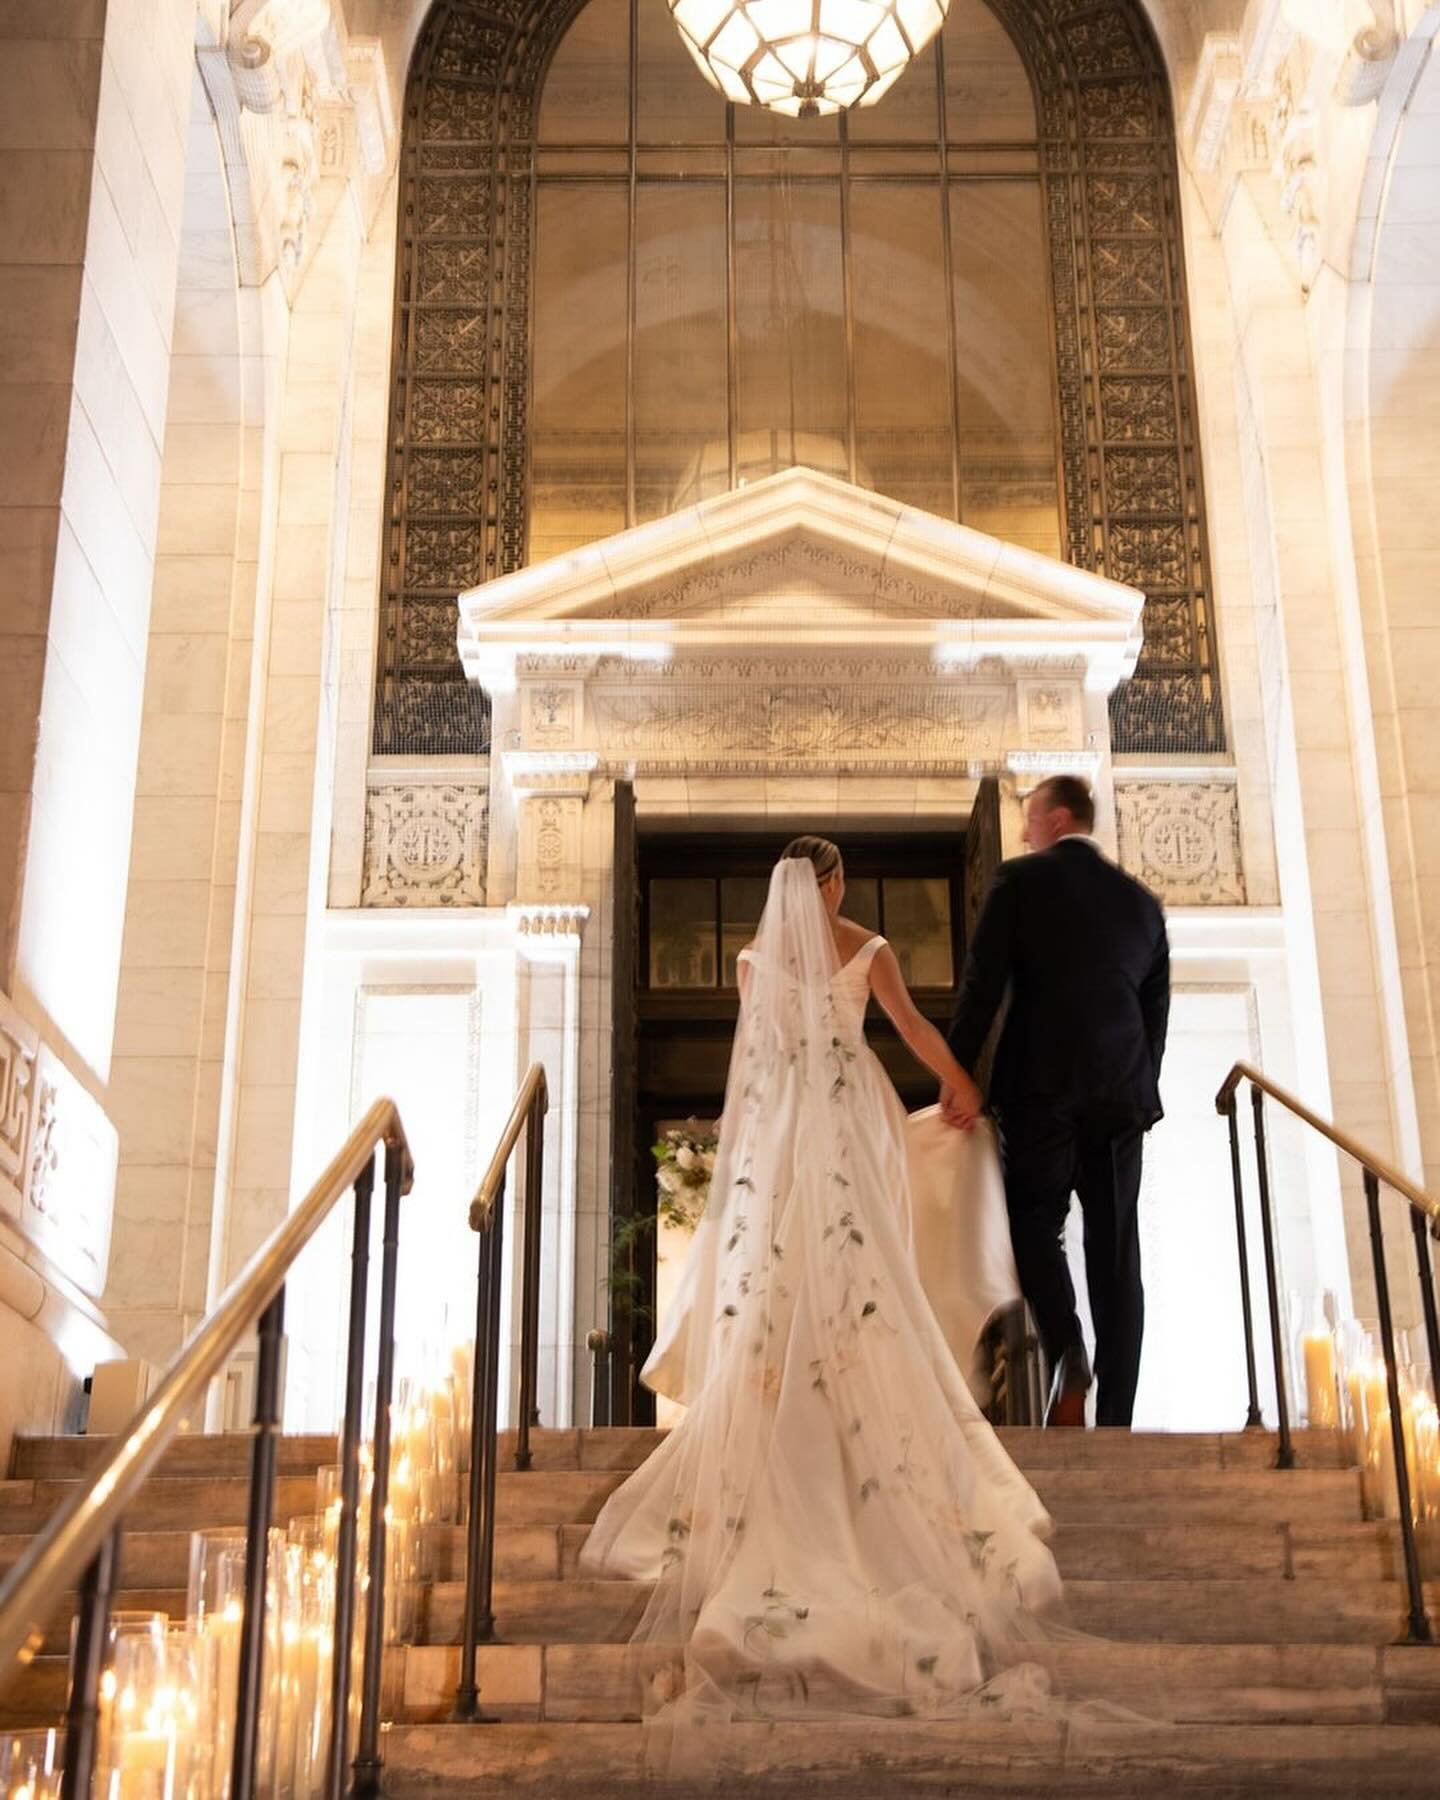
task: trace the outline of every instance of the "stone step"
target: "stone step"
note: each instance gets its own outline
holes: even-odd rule
[[[145,1483],[125,1517],[126,1527],[140,1530],[168,1528],[210,1529],[245,1528],[248,1498],[248,1479],[237,1477],[199,1476],[191,1477],[156,1477]],[[46,1478],[0,1481],[0,1535],[33,1534],[41,1530],[55,1510],[82,1485],[77,1481]],[[283,1474],[277,1478],[274,1511],[276,1523],[316,1513],[316,1485],[313,1475]]]
[[[1175,1524],[1057,1524],[1051,1543],[1063,1576],[1073,1579],[1233,1579],[1248,1576],[1303,1579],[1403,1580],[1403,1561],[1398,1525],[1341,1521],[1329,1524],[1288,1523],[1252,1525],[1202,1522]],[[591,1528],[589,1524],[510,1527],[497,1532],[495,1572],[498,1578],[532,1580],[573,1577]],[[463,1580],[467,1537],[460,1527],[441,1527],[431,1533],[428,1568],[436,1580]],[[1422,1542],[1429,1570],[1440,1580],[1440,1542]],[[0,1538],[0,1567],[4,1566],[4,1540]],[[147,1566],[146,1580],[161,1580]]]
[[[35,1437],[18,1436],[13,1443],[10,1476],[28,1479],[76,1479],[96,1467],[115,1439],[103,1436]],[[253,1434],[247,1431],[218,1434],[184,1433],[167,1447],[156,1472],[156,1476],[220,1476],[242,1478],[249,1473]],[[277,1446],[279,1471],[288,1474],[313,1474],[319,1467],[337,1462],[338,1446],[335,1435],[282,1435]]]
[[[1067,1621],[1080,1630],[1127,1641],[1214,1643],[1386,1643],[1400,1637],[1405,1619],[1403,1588],[1397,1583],[1346,1580],[1303,1582],[1268,1578],[1192,1581],[1174,1578],[1162,1580],[1074,1580],[1066,1584]],[[647,1583],[577,1579],[495,1582],[496,1636],[510,1643],[613,1643],[628,1640],[642,1615],[651,1589]],[[422,1594],[418,1638],[435,1645],[460,1641],[463,1584],[437,1582]],[[1440,1590],[1427,1594],[1433,1617],[1440,1621]]]
[[[1399,1532],[1394,1525],[1343,1522],[1327,1525],[1286,1524],[1058,1525],[1051,1544],[1066,1579],[1237,1579],[1250,1576],[1310,1580],[1348,1579],[1390,1581],[1404,1578]],[[513,1526],[497,1532],[495,1574],[501,1580],[541,1580],[573,1577],[590,1525]],[[132,1531],[122,1538],[120,1579],[138,1588],[182,1588],[188,1580],[191,1533],[187,1530]],[[435,1527],[429,1533],[428,1567],[437,1581],[463,1581],[466,1535],[461,1527]],[[33,1540],[29,1534],[0,1535],[0,1576],[6,1573]]]
[[[1107,1469],[1036,1469],[1033,1484],[1049,1510],[1068,1524],[1099,1522],[1119,1524],[1245,1521],[1250,1524],[1358,1520],[1360,1516],[1359,1472],[1344,1469],[1200,1471],[1178,1479],[1176,1471],[1140,1467],[1117,1474]],[[605,1500],[625,1479],[624,1471],[502,1471],[497,1482],[497,1510],[500,1527],[593,1522]],[[246,1515],[248,1481],[241,1476],[156,1477],[145,1485],[126,1519],[132,1529],[242,1526]],[[0,1534],[36,1533],[80,1483],[48,1477],[0,1481]],[[280,1520],[315,1512],[315,1481],[306,1474],[283,1474],[278,1478],[274,1517]]]
[[[1258,1431],[1224,1434],[1136,1433],[1112,1429],[1069,1432],[1003,1427],[998,1434],[1010,1455],[1023,1468],[1261,1469],[1274,1464],[1277,1443],[1273,1433]],[[639,1466],[666,1435],[652,1427],[537,1430],[531,1436],[533,1467],[542,1471],[629,1470]],[[95,1467],[114,1439],[102,1436],[20,1437],[15,1440],[9,1474],[14,1479],[76,1479]],[[160,1476],[246,1476],[249,1468],[252,1438],[248,1431],[219,1434],[184,1433],[168,1447],[157,1472]],[[335,1435],[300,1434],[282,1436],[278,1450],[281,1473],[305,1474],[338,1460]],[[1335,1432],[1301,1431],[1294,1438],[1303,1467],[1331,1469],[1349,1466],[1345,1440]],[[514,1456],[515,1433],[500,1433],[502,1467],[509,1468]]]
[[[1103,1700],[1168,1722],[1440,1723],[1440,1656],[1427,1649],[1332,1645],[1145,1645],[1079,1643],[1053,1646],[1040,1657],[1061,1692],[1073,1701]],[[640,1698],[628,1645],[504,1645],[482,1645],[477,1658],[482,1709],[489,1720],[620,1722],[638,1717]],[[403,1661],[397,1676],[397,1716],[402,1723],[444,1723],[451,1709],[459,1672],[459,1649],[451,1646],[411,1646],[396,1653]],[[57,1722],[65,1704],[67,1661],[64,1654],[44,1654],[17,1672],[0,1699],[0,1729],[16,1730]]]
[[[1058,1799],[1070,1795],[1154,1796],[1170,1792],[1402,1796],[1434,1796],[1440,1727],[1391,1725],[1140,1725],[1084,1720],[1050,1724],[1031,1721],[934,1722],[910,1719],[740,1724],[715,1736],[704,1778],[692,1783],[647,1781],[647,1754],[654,1755],[653,1734],[626,1724],[522,1724],[395,1726],[387,1735],[385,1789],[394,1800],[486,1794],[498,1789],[576,1800],[619,1800],[639,1786],[654,1795],[716,1792],[715,1758],[724,1755],[724,1786],[733,1794],[886,1796],[999,1791]]]
[[[1189,1473],[1181,1481],[1173,1470],[1143,1468],[1126,1470],[1121,1478],[1107,1469],[1059,1469],[1034,1470],[1033,1483],[1044,1505],[1065,1524],[1094,1523],[1118,1524],[1246,1521],[1250,1525],[1357,1521],[1361,1518],[1359,1472],[1345,1469],[1280,1471],[1258,1469]],[[592,1523],[608,1496],[626,1479],[622,1472],[586,1471],[501,1472],[497,1481],[497,1516],[501,1526]]]
[[[1164,1721],[1379,1723],[1389,1720],[1440,1723],[1440,1657],[1426,1649],[1322,1644],[1272,1645],[1155,1645],[1079,1642],[1056,1644],[1037,1654],[1058,1690],[1072,1701],[1103,1700]],[[489,1719],[618,1722],[639,1718],[642,1703],[638,1667],[628,1644],[482,1645],[477,1663],[482,1709]],[[444,1723],[450,1714],[459,1675],[459,1649],[452,1646],[411,1646],[403,1651],[399,1714],[406,1723]],[[811,1702],[822,1707],[825,1699],[812,1684]],[[655,1666],[665,1659],[656,1651],[646,1660]]]
[[[1134,1432],[1110,1427],[1080,1431],[1046,1431],[1025,1427],[1003,1427],[996,1432],[1008,1453],[1022,1469],[1140,1467],[1177,1470],[1262,1469],[1275,1466],[1277,1435],[1261,1430],[1226,1433]],[[531,1432],[532,1469],[553,1471],[618,1469],[629,1470],[639,1466],[664,1438],[665,1432],[644,1426],[599,1429],[537,1430]],[[1338,1432],[1301,1430],[1292,1434],[1300,1467],[1333,1470],[1351,1466],[1348,1440]],[[515,1450],[514,1431],[500,1433],[501,1468],[510,1468]]]

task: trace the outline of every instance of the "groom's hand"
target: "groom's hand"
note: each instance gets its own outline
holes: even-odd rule
[[[973,1128],[983,1109],[983,1098],[976,1084],[966,1075],[960,1085],[942,1085],[940,1096],[940,1111],[945,1122],[955,1128],[968,1131]]]

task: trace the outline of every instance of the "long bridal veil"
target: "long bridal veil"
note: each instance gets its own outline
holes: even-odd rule
[[[606,1506],[583,1557],[586,1569],[656,1582],[634,1641],[647,1711],[686,1726],[757,1716],[952,1715],[1004,1699],[1047,1704],[1031,1651],[1053,1635],[1042,1619],[1060,1594],[1042,1506],[985,1423],[944,1341],[914,1268],[899,1101],[863,1038],[864,995],[849,994],[810,862],[779,863],[747,970],[711,1193],[676,1306],[680,1319],[647,1366],[647,1381],[688,1405],[684,1421]]]

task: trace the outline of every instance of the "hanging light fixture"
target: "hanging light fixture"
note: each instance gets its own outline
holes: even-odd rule
[[[794,117],[811,117],[876,103],[941,28],[950,0],[667,0],[684,42],[705,77],[733,103],[758,105]]]

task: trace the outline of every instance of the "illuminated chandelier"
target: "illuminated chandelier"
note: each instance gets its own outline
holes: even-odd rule
[[[811,117],[876,103],[941,28],[950,0],[667,0],[683,41],[707,79],[733,103],[756,105],[794,117]]]

